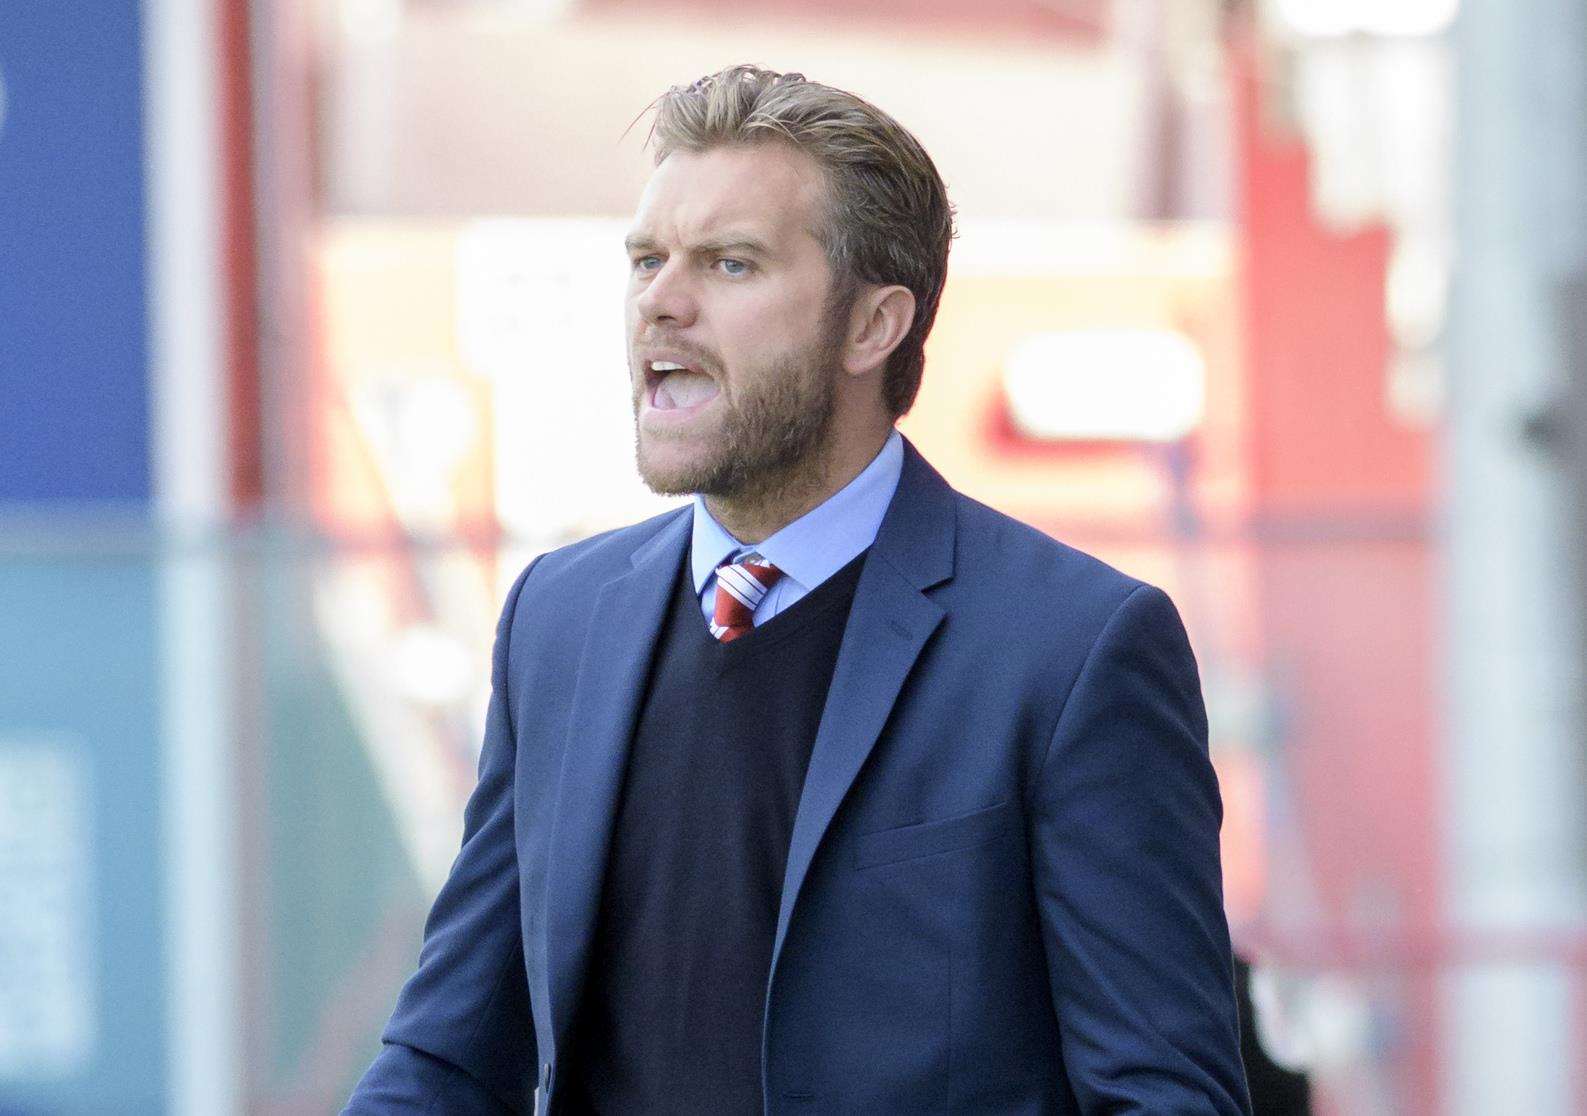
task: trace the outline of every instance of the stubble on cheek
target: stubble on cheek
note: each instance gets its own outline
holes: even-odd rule
[[[819,482],[835,414],[838,369],[846,320],[846,304],[827,303],[815,338],[758,369],[746,368],[738,390],[731,390],[720,362],[707,362],[721,392],[711,407],[712,424],[672,436],[643,432],[640,421],[646,378],[640,371],[634,394],[636,463],[643,482],[657,494],[671,496],[697,493],[727,499],[757,500],[764,494]],[[672,464],[663,467],[646,449],[676,450]]]
[[[766,494],[812,482],[811,471],[819,472],[833,421],[836,391],[829,346],[820,345],[790,356],[765,371],[761,387],[730,397],[724,387],[714,428],[695,432],[693,453],[665,469],[646,455],[647,441],[636,422],[636,462],[645,485],[661,495],[701,494],[720,498],[756,501]],[[682,448],[686,441],[671,443]]]

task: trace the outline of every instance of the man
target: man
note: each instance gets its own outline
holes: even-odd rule
[[[349,1112],[488,1113],[538,1111],[624,1113],[1247,1112],[1218,859],[1219,805],[1194,657],[1167,596],[953,491],[892,426],[915,398],[952,238],[952,213],[933,163],[911,135],[865,101],[799,77],[737,66],[662,96],[653,133],[657,164],[628,239],[627,326],[639,472],[658,493],[696,495],[691,505],[541,556],[512,586],[498,631],[486,737],[461,851],[427,924],[424,949]]]

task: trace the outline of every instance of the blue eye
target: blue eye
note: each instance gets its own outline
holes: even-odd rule
[[[724,272],[729,275],[734,276],[745,274],[749,269],[749,265],[739,260],[729,258],[725,258],[718,261],[723,267]]]
[[[653,264],[659,265],[659,257],[652,255],[645,255],[647,256],[637,257],[631,262],[634,269],[642,271],[654,270]]]

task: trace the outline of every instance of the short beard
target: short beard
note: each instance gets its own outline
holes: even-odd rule
[[[636,424],[635,457],[642,480],[655,493],[666,496],[698,494],[736,503],[758,504],[771,494],[793,494],[797,489],[819,488],[836,412],[837,368],[842,346],[844,317],[829,312],[822,322],[819,342],[812,348],[785,357],[767,372],[764,387],[734,403],[728,410],[716,452],[689,467],[661,473],[647,467]]]

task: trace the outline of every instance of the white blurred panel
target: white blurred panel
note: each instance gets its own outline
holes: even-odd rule
[[[96,1046],[90,866],[88,765],[80,741],[53,739],[0,740],[0,1084],[37,1082],[80,1074],[88,1068]]]
[[[464,228],[457,245],[458,348],[469,368],[492,382],[498,514],[508,534],[551,542],[638,520],[679,502],[649,493],[637,476],[633,445],[633,420],[622,311],[627,276],[622,245],[627,221],[599,219],[522,219],[477,221]]]

